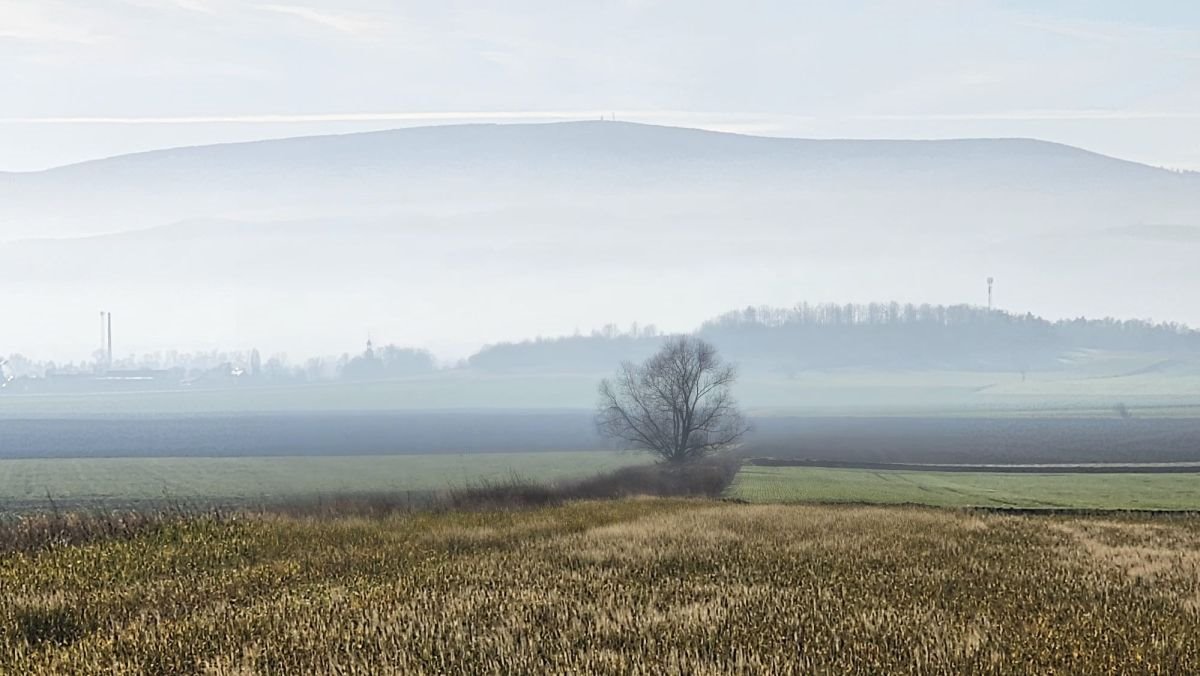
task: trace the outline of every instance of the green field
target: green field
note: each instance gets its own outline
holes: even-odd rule
[[[759,503],[837,503],[916,504],[943,507],[977,506],[1019,508],[1200,510],[1200,474],[1052,474],[884,471],[876,470],[746,466],[742,468],[728,492],[731,497]]]
[[[251,503],[285,499],[367,493],[424,493],[515,477],[544,482],[588,476],[632,464],[650,462],[646,456],[606,451],[586,452],[512,453],[313,457],[20,459],[0,461],[0,511],[47,506],[47,495],[60,505],[130,505],[159,502],[204,503]],[[940,507],[981,507],[1102,509],[1200,509],[1200,474],[1064,474],[933,472],[748,466],[743,467],[726,495],[756,503],[836,503],[919,504]]]
[[[47,494],[61,504],[123,504],[162,500],[190,502],[259,501],[325,495],[382,492],[427,492],[514,477],[542,481],[581,477],[648,460],[644,456],[606,451],[584,452],[510,453],[318,457],[26,459],[0,460],[0,510],[47,504]]]

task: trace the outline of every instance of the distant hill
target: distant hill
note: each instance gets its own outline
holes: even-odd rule
[[[1025,139],[918,141],[813,140],[769,138],[618,122],[582,122],[528,125],[459,125],[182,148],[134,154],[31,173],[0,175],[0,239],[95,234],[156,226],[185,219],[242,217],[254,220],[345,215],[374,209],[453,208],[442,201],[486,195],[503,204],[526,204],[549,189],[587,192],[677,190],[701,185],[757,190],[914,190],[918,189],[1051,192],[1146,191],[1164,197],[1200,188],[1200,179],[1108,157],[1064,145]]]
[[[725,357],[754,374],[792,375],[809,370],[848,369],[934,371],[945,370],[1026,373],[1069,369],[1074,362],[1097,358],[1097,354],[1154,357],[1148,365],[1120,375],[1179,370],[1182,365],[1194,371],[1200,359],[1200,332],[1180,325],[1114,319],[1049,321],[1032,315],[1018,315],[976,307],[878,303],[859,305],[798,305],[792,308],[753,307],[727,313],[704,323],[695,333],[716,345]],[[468,366],[479,371],[505,373],[605,373],[624,360],[641,360],[655,351],[664,339],[652,330],[619,331],[611,328],[593,334],[499,344],[487,347],[469,359]]]
[[[0,283],[4,287],[5,350],[91,349],[91,318],[100,307],[115,310],[130,347],[254,345],[299,353],[329,353],[358,345],[369,328],[389,341],[433,347],[570,332],[571,327],[652,317],[670,327],[692,326],[721,308],[763,301],[784,306],[797,300],[887,297],[952,304],[979,300],[984,277],[997,276],[1001,306],[1051,316],[1135,316],[1200,323],[1200,274],[1200,176],[1166,171],[1053,143],[1020,139],[881,141],[779,139],[615,122],[449,126],[175,149],[124,156],[31,173],[0,174],[0,243]]]

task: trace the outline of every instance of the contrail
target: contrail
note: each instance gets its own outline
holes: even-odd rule
[[[853,119],[872,121],[1062,121],[1085,120],[1189,120],[1200,119],[1200,112],[1107,110],[1100,109],[1090,110],[1023,110],[974,113],[924,114],[876,114],[858,115]]]

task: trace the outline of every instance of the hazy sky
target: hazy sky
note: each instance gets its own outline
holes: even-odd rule
[[[1200,169],[1200,2],[1185,0],[897,0],[822,2],[791,0],[617,0],[586,2],[539,0],[417,2],[396,0],[0,0],[0,170],[26,170],[155,147],[383,128],[444,121],[593,118],[610,110],[623,119],[777,135],[825,137],[1036,137],[1059,141],[1157,165]]]

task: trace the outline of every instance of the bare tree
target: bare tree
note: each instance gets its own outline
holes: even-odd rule
[[[723,364],[716,350],[710,343],[694,337],[682,336],[669,339],[658,352],[640,365],[624,361],[614,378],[601,381],[597,421],[600,432],[623,443],[628,449],[650,451],[666,462],[681,463],[700,458],[734,444],[749,430],[729,390],[736,379],[736,368]]]

